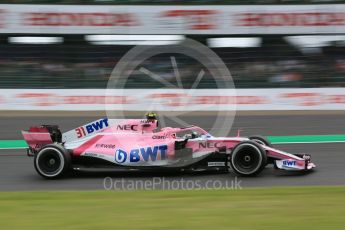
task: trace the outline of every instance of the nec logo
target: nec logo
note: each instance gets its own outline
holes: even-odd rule
[[[117,126],[117,130],[134,131],[137,131],[138,129],[137,130],[138,125],[132,125],[126,124],[128,125],[119,125]]]
[[[210,142],[203,142],[205,143],[200,142],[199,144],[199,148],[220,148],[224,147],[224,145],[220,145],[222,144],[218,142],[212,142],[214,143]]]
[[[284,166],[296,166],[296,161],[286,160],[284,160],[283,163]]]
[[[85,126],[80,127],[75,129],[76,133],[77,133],[77,137],[80,138],[92,133],[96,131],[100,130],[109,126],[107,117],[106,119],[99,120]]]
[[[142,148],[132,149],[128,155],[126,151],[125,151],[121,149],[117,149],[115,153],[115,162],[120,163],[130,162],[133,163],[141,161],[148,162],[148,161],[165,160],[167,156],[167,145],[159,145],[161,146],[148,147]]]

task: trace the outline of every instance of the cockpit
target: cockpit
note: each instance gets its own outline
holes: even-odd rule
[[[201,133],[197,130],[193,129],[189,129],[187,130],[182,130],[176,133],[176,138],[189,139],[193,139],[201,137],[202,133]]]

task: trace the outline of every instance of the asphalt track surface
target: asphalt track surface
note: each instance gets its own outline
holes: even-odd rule
[[[233,173],[220,174],[216,173],[167,173],[102,171],[94,172],[78,172],[60,180],[46,180],[37,175],[33,166],[33,159],[26,156],[25,150],[21,149],[9,150],[0,150],[0,191],[47,190],[97,190],[104,189],[104,181],[108,189],[112,186],[114,190],[139,188],[148,189],[160,189],[167,188],[178,189],[207,187],[208,188],[230,187],[236,184],[236,180],[242,188],[251,187],[282,186],[323,185],[345,185],[345,143],[316,143],[312,144],[294,144],[276,145],[277,148],[293,153],[311,153],[313,162],[318,166],[313,172],[305,174],[278,171],[269,166],[257,178],[236,178]],[[345,134],[345,122],[344,115],[306,115],[290,116],[276,115],[274,116],[244,116],[236,117],[231,133],[235,135],[237,129],[242,129],[242,136],[259,134],[268,136]],[[0,140],[21,139],[20,130],[25,129],[34,124],[59,124],[63,132],[96,119],[88,117],[82,118],[70,117],[29,117],[11,118],[1,117],[0,122]],[[214,117],[206,116],[182,118],[188,123],[198,125],[208,130]]]

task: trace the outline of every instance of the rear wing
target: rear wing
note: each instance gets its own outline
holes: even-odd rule
[[[62,138],[61,132],[58,127],[59,126],[53,125],[43,125],[39,126],[34,126],[30,127],[30,129],[26,131],[22,131],[22,134],[29,147],[30,152],[36,152],[43,147],[48,144],[50,144],[56,142],[61,142]]]
[[[158,127],[158,120],[136,119],[114,119],[102,118],[71,130],[62,134],[62,142],[64,143],[82,139],[96,134],[102,132],[109,132],[113,133],[118,132],[151,132]]]

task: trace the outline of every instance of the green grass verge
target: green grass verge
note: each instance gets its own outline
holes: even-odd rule
[[[0,140],[0,150],[1,148],[8,149],[25,148],[29,147],[28,146],[27,143],[23,140]]]
[[[107,191],[85,192],[0,192],[0,226],[1,230],[8,229],[44,230],[65,229],[150,229],[184,229],[188,230],[195,229],[201,230],[205,229],[264,230],[277,229],[281,230],[304,229],[322,230],[327,229],[344,229],[345,223],[345,187],[289,187],[283,188],[246,189],[240,190],[211,190],[189,191],[144,191],[122,192]]]
[[[337,142],[345,142],[345,135],[302,135],[298,136],[271,136],[267,138],[274,144],[281,143],[318,143]]]

